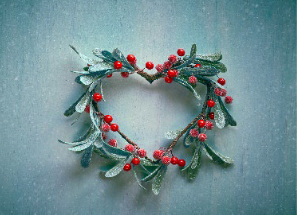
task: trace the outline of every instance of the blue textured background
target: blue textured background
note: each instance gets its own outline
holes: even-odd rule
[[[0,55],[1,75],[0,79],[1,107],[0,140],[1,144],[0,157],[0,214],[296,214],[296,1],[283,0],[216,1],[212,0],[196,1],[60,1],[29,0],[17,1],[1,0],[0,5],[1,12]],[[105,162],[96,156],[89,169],[82,169],[79,164],[80,155],[68,151],[66,146],[58,143],[57,139],[71,140],[88,120],[85,116],[74,126],[70,126],[72,120],[63,117],[63,112],[79,95],[83,89],[73,81],[76,76],[67,71],[80,69],[84,64],[67,45],[72,44],[82,52],[91,56],[91,50],[96,47],[110,50],[117,47],[127,54],[135,53],[141,66],[148,60],[158,63],[164,62],[168,56],[182,46],[189,52],[192,43],[197,43],[199,53],[222,52],[224,61],[229,71],[221,76],[227,79],[227,92],[235,98],[230,109],[239,126],[215,131],[210,142],[216,149],[235,160],[235,164],[229,168],[222,168],[203,157],[201,168],[197,179],[191,183],[180,175],[177,167],[170,167],[159,196],[154,196],[151,191],[145,191],[138,187],[131,173],[124,173],[112,179],[106,179],[99,172],[98,166]],[[127,80],[115,75],[104,84],[107,102],[102,105],[102,112],[112,114],[125,133],[151,153],[154,149],[169,143],[164,138],[164,132],[184,127],[199,111],[192,95],[176,84],[167,85],[160,81],[150,85],[141,78],[134,75]],[[178,156],[189,159],[189,152],[178,146],[175,151]],[[204,89],[197,89],[202,95]]]

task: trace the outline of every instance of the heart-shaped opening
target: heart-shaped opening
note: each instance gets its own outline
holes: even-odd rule
[[[160,79],[150,84],[143,77],[136,75],[132,75],[126,79],[122,78],[119,74],[114,74],[111,78],[105,79],[103,85],[104,95],[106,102],[100,103],[100,108],[103,113],[112,115],[114,119],[120,127],[120,130],[141,147],[147,149],[148,153],[152,154],[153,150],[166,146],[171,141],[166,139],[164,134],[169,131],[177,130],[186,127],[189,122],[198,115],[201,110],[201,106],[197,105],[197,101],[192,93],[179,84],[175,83],[168,84],[164,82],[164,79]],[[195,89],[203,95],[205,90],[205,86],[200,86]],[[118,139],[118,135],[113,133],[109,133],[107,138],[113,138]],[[126,144],[124,140],[119,139],[120,145]]]

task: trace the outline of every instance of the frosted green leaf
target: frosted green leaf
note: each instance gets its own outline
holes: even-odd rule
[[[215,53],[203,55],[195,55],[197,56],[195,57],[200,59],[214,62],[219,61],[222,59],[222,55],[221,52],[217,52],[219,53]]]
[[[78,113],[82,113],[85,109],[87,105],[89,102],[90,98],[90,94],[88,93],[86,93],[81,99],[75,107],[75,109]]]
[[[216,99],[215,101],[216,103],[213,109],[214,111],[214,119],[217,127],[220,129],[224,128],[226,124],[225,116],[222,110],[221,109],[219,102]]]
[[[76,48],[71,45],[70,46],[80,57],[80,58],[88,64],[93,65],[98,63],[98,61],[92,59],[78,52]]]
[[[97,87],[98,83],[98,81],[101,79],[98,79],[94,81],[89,87],[89,92],[91,92]]]
[[[137,182],[140,187],[146,190],[146,188],[142,185],[140,180],[137,175],[136,170],[135,172],[134,167],[132,167],[132,170],[134,175]]]
[[[83,84],[87,86],[98,80],[99,77],[95,76],[90,76],[84,75],[79,77],[79,81]]]
[[[110,170],[106,172],[105,177],[113,177],[117,175],[122,171],[124,166],[125,166],[125,164],[130,162],[132,160],[132,156],[129,157],[123,160],[111,169]]]
[[[98,131],[100,131],[99,126],[100,126],[100,122],[99,122],[97,114],[96,114],[93,106],[91,103],[90,108],[90,117],[92,122],[94,126],[97,130]]]
[[[192,74],[195,75],[208,76],[212,76],[217,75],[220,71],[214,67],[210,66],[200,66],[202,67],[189,68],[187,67],[180,70],[180,74],[183,75],[191,76]]]
[[[163,165],[161,169],[158,173],[154,180],[153,184],[152,185],[152,190],[155,195],[158,195],[159,194],[162,183],[163,180],[167,169],[167,167]]]
[[[184,171],[185,171],[189,179],[192,180],[196,177],[200,166],[201,156],[201,145],[196,144],[196,147],[192,158],[190,164],[183,169],[181,170]]]
[[[106,101],[104,97],[103,86],[101,78],[100,81],[100,92],[102,96],[102,100],[105,102]]]
[[[181,130],[170,131],[166,133],[165,134],[165,138],[168,139],[175,139],[183,130],[184,129],[179,129]]]
[[[222,101],[221,97],[217,96],[217,98],[221,107],[221,108],[225,115],[226,120],[227,118],[227,123],[232,126],[236,126],[237,124],[233,117],[231,116],[228,110],[225,106],[225,105]]]
[[[64,115],[68,117],[69,116],[70,116],[74,113],[75,113],[76,110],[75,109],[76,106],[86,94],[86,92],[82,94],[76,101],[76,102],[73,103],[64,113]]]
[[[117,60],[122,62],[123,66],[129,69],[129,70],[133,70],[134,72],[134,69],[129,63],[126,58],[119,49],[116,48],[112,53],[113,57]]]
[[[71,71],[71,72],[79,74],[89,74],[89,72],[87,71]]]
[[[203,142],[203,145],[205,149],[205,151],[208,157],[212,160],[220,164],[224,164],[226,165],[234,163],[232,162],[234,161],[230,158],[226,156],[222,155],[218,152],[216,151],[212,148],[205,142]]]
[[[161,165],[159,166],[155,169],[155,170],[145,177],[141,179],[141,181],[146,182],[150,181],[151,180],[156,176],[160,169],[161,169],[162,165]]]
[[[107,63],[103,62],[99,62],[99,63],[89,67],[89,71],[91,72],[95,72],[103,70],[113,69],[114,67],[111,65]]]
[[[89,147],[90,145],[91,147],[92,142],[88,141],[87,141],[85,144],[73,147],[74,148],[67,148],[71,151],[77,151],[78,152],[83,150]]]
[[[173,78],[174,81],[180,84],[185,87],[192,92],[197,100],[200,101],[201,99],[200,95],[199,95],[193,87],[185,80],[181,78]]]
[[[89,146],[86,150],[85,150],[81,160],[81,166],[85,168],[89,167],[92,155],[93,149],[94,149],[94,145]]]
[[[147,166],[159,166],[159,164],[158,163],[154,163],[144,158],[141,158],[140,160],[142,165]]]

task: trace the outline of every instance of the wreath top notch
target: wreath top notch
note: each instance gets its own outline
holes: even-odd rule
[[[60,142],[72,146],[68,149],[75,152],[83,152],[81,163],[82,167],[88,167],[93,153],[99,154],[102,157],[111,161],[112,165],[108,168],[104,170],[106,177],[113,177],[119,174],[122,170],[127,171],[132,170],[137,182],[142,188],[146,189],[142,183],[152,181],[152,192],[157,195],[159,193],[163,179],[169,164],[180,166],[183,173],[191,180],[195,178],[198,172],[200,164],[202,150],[212,160],[217,163],[224,165],[228,165],[233,163],[232,159],[222,155],[216,151],[206,142],[207,138],[206,131],[213,129],[214,122],[216,127],[220,129],[229,125],[236,126],[236,122],[230,114],[225,105],[232,103],[232,97],[226,96],[227,92],[224,88],[225,83],[225,79],[219,77],[216,81],[211,77],[217,77],[220,72],[225,73],[227,70],[224,64],[219,61],[222,59],[221,53],[205,55],[200,55],[196,54],[196,45],[193,44],[189,55],[185,55],[185,51],[182,48],[177,50],[178,57],[175,55],[170,55],[167,61],[163,64],[159,64],[155,67],[157,71],[155,74],[149,74],[137,66],[136,56],[129,54],[126,58],[118,48],[111,52],[94,48],[93,53],[98,59],[94,60],[80,53],[73,46],[69,46],[88,64],[82,71],[71,71],[79,74],[74,81],[86,87],[86,91],[80,96],[78,100],[65,111],[64,115],[68,117],[72,115],[76,112],[80,114],[84,112],[89,114],[91,121],[89,128],[82,136],[73,142],[67,142],[60,140]],[[109,78],[116,72],[120,72],[123,78],[127,78],[132,74],[137,74],[143,77],[150,83],[162,78],[168,83],[176,82],[191,91],[197,100],[201,100],[200,96],[195,89],[196,85],[200,83],[207,87],[207,91],[201,112],[183,129],[166,133],[166,138],[172,140],[167,148],[160,148],[154,151],[152,159],[147,156],[146,150],[141,148],[121,131],[110,115],[105,115],[100,111],[98,103],[101,101],[105,101],[103,95],[102,82],[104,78]],[[186,148],[193,146],[193,155],[191,161],[186,165],[185,159],[180,159],[173,155],[173,148],[183,136],[183,143]],[[113,139],[106,141],[107,134],[110,130],[117,133],[128,143],[124,148],[118,147],[117,140]],[[154,68],[153,62],[146,62],[146,69],[150,70]],[[221,97],[225,97],[225,104],[223,101]],[[140,180],[138,174],[143,174]],[[99,87],[100,93],[95,91]]]

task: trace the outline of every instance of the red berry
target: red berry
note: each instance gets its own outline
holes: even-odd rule
[[[214,107],[215,105],[215,101],[211,99],[210,100],[209,99],[207,103],[208,107]]]
[[[153,62],[148,61],[146,64],[146,68],[150,70],[154,68],[154,66]]]
[[[168,70],[168,71],[167,73],[168,77],[172,78],[176,77],[177,73],[176,70]]]
[[[144,158],[146,155],[146,151],[143,149],[139,149],[137,152],[138,156],[142,158]]]
[[[105,116],[104,117],[104,121],[107,123],[111,123],[113,119],[111,115],[107,115]]]
[[[127,57],[127,60],[129,63],[133,63],[136,59],[136,58],[133,54],[129,54]]]
[[[88,113],[90,113],[90,106],[88,105],[86,106],[84,111]]]
[[[124,78],[128,78],[129,77],[129,73],[127,72],[121,72],[121,76]]]
[[[173,55],[171,55],[168,57],[168,61],[172,62],[170,63],[175,63],[177,60],[177,56]]]
[[[119,130],[119,126],[117,124],[113,123],[110,125],[111,130],[115,132]]]
[[[132,144],[128,144],[125,146],[125,150],[128,151],[132,153],[134,150],[134,146]]]
[[[178,164],[179,159],[177,157],[173,156],[171,159],[171,164],[175,165]]]
[[[201,119],[197,121],[199,122],[197,123],[200,128],[203,128],[205,125],[206,124],[204,120]]]
[[[202,133],[198,135],[198,138],[200,142],[204,142],[208,139],[207,138],[206,134]]]
[[[93,100],[96,102],[100,102],[102,99],[102,95],[99,93],[94,93],[93,96]]]
[[[172,83],[173,82],[173,78],[171,78],[167,76],[165,78],[165,82],[168,83]]]
[[[164,151],[162,150],[155,150],[153,153],[153,157],[158,160],[161,159],[164,153]]]
[[[88,64],[87,63],[87,67],[90,67],[92,65]]]
[[[139,165],[140,163],[140,159],[136,157],[132,159],[132,163],[135,165]]]
[[[213,120],[214,118],[214,112],[210,112],[209,114],[209,118]]]
[[[195,67],[201,67],[201,64],[196,64]]]
[[[128,163],[127,162],[123,168],[124,171],[130,171],[131,169],[131,164]]]
[[[180,167],[184,167],[186,163],[184,159],[180,159],[178,160],[178,164]]]
[[[119,61],[115,61],[114,64],[114,68],[117,69],[121,69],[122,67],[122,63]]]
[[[108,142],[109,145],[115,147],[117,147],[117,140],[115,139],[110,139]]]
[[[177,50],[177,54],[180,56],[184,56],[185,54],[185,50],[181,48]]]
[[[102,126],[102,131],[107,132],[111,131],[110,130],[110,125],[108,123],[104,123]]]
[[[220,84],[223,85],[225,85],[225,81],[226,82],[224,78],[220,78],[216,81]]]
[[[162,163],[165,165],[169,165],[171,160],[169,156],[165,156],[163,157],[162,158]]]
[[[107,75],[107,79],[108,78],[112,77],[112,74],[108,74],[110,75]]]
[[[107,139],[107,137],[106,133],[102,133],[102,139],[105,140]]]
[[[226,96],[225,99],[225,103],[230,104],[233,102],[233,98],[230,96]]]

